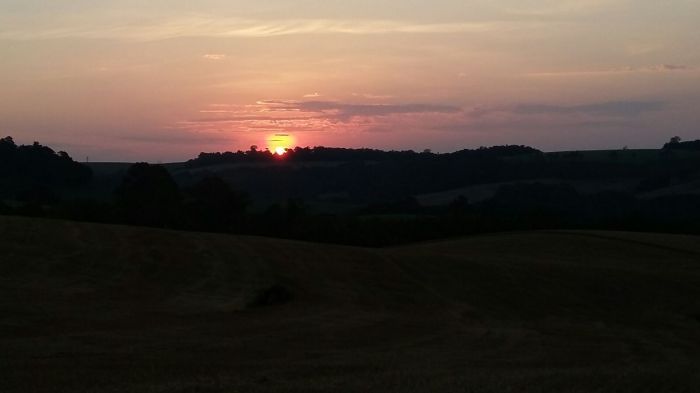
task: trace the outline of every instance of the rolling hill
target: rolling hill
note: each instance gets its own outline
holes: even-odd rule
[[[264,238],[232,236],[0,216],[0,392],[312,392],[316,391],[477,392],[614,392],[698,391],[700,382],[700,237],[612,232],[548,231],[491,235],[383,249],[367,249]]]

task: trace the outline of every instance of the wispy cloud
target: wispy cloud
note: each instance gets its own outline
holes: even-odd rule
[[[663,101],[643,101],[630,100],[626,101],[612,101],[574,105],[562,105],[529,103],[503,107],[477,108],[472,109],[469,113],[470,117],[475,118],[480,118],[494,114],[506,114],[522,116],[535,115],[561,116],[568,117],[577,115],[593,117],[631,117],[638,116],[645,113],[659,111],[667,108],[667,103]]]
[[[577,15],[590,13],[606,9],[612,6],[628,3],[630,0],[541,0],[534,4],[531,2],[522,2],[517,6],[506,7],[505,9],[508,13],[521,16],[537,16],[541,17],[567,15]]]
[[[31,26],[6,24],[0,28],[0,39],[31,40],[69,38],[141,40],[147,41],[186,37],[268,37],[305,34],[337,34],[360,35],[385,34],[430,34],[490,32],[498,30],[511,30],[518,27],[523,27],[525,23],[517,22],[491,21],[485,22],[425,23],[395,20],[350,20],[316,19],[264,20],[255,20],[235,18],[225,18],[210,16],[197,16],[172,20],[154,21],[149,23],[116,25],[103,23],[97,24],[90,21],[82,24],[68,23],[41,28]]]
[[[700,71],[698,67],[680,64],[658,64],[660,65],[640,66],[632,66],[617,68],[590,70],[559,71],[528,73],[527,76],[534,77],[565,77],[588,76],[602,76],[628,74],[641,73],[663,73]]]
[[[638,100],[612,101],[574,105],[563,105],[531,103],[499,107],[489,107],[466,110],[459,106],[433,103],[399,103],[389,104],[353,103],[329,101],[263,100],[251,105],[224,106],[220,103],[199,112],[208,116],[180,122],[177,127],[198,131],[225,130],[239,132],[294,132],[331,131],[388,131],[397,129],[446,130],[469,130],[488,129],[494,127],[521,128],[523,124],[536,124],[543,127],[562,126],[586,126],[619,124],[641,118],[643,114],[665,110],[668,104],[663,101],[642,101]]]
[[[392,95],[386,95],[367,93],[352,93],[353,98],[354,97],[358,97],[371,100],[384,100],[394,98],[394,96]]]
[[[691,67],[686,65],[666,64],[661,64],[663,65],[652,66],[646,68],[650,71],[686,71],[695,69],[695,67]]]
[[[211,60],[216,61],[225,59],[228,56],[224,54],[206,54],[202,57],[208,60]]]
[[[363,117],[386,116],[396,114],[442,113],[453,113],[460,112],[461,108],[449,105],[423,104],[353,104],[330,101],[281,101],[271,100],[261,102],[269,106],[268,111],[295,111],[322,114],[326,117],[330,117],[341,120],[346,120],[355,117]]]
[[[511,112],[519,114],[560,114],[564,115],[575,114],[579,114],[605,116],[636,116],[647,112],[658,111],[665,108],[666,104],[661,101],[615,101],[580,105],[566,106],[539,104],[529,104],[519,105],[512,108]]]
[[[233,131],[301,132],[318,131],[335,131],[352,129],[356,131],[387,128],[405,121],[416,121],[421,124],[419,117],[463,116],[462,108],[457,106],[425,103],[383,104],[349,103],[333,101],[262,100],[253,105],[224,106],[220,103],[199,112],[209,116],[180,122],[177,127],[195,130],[205,130],[209,131],[225,129]]]

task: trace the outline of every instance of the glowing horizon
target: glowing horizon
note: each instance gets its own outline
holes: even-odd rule
[[[285,154],[287,149],[292,149],[296,147],[295,145],[296,141],[292,135],[288,133],[279,133],[272,135],[267,138],[267,148],[276,155],[281,156]]]
[[[93,161],[182,161],[205,151],[245,150],[252,145],[269,146],[268,136],[288,133],[297,139],[286,146],[332,146],[445,151],[499,144],[525,144],[544,150],[660,147],[670,136],[698,139],[700,92],[700,56],[694,39],[700,32],[695,16],[700,15],[700,1],[676,0],[662,3],[645,0],[534,0],[530,1],[440,0],[431,3],[390,0],[384,2],[327,0],[323,2],[273,0],[262,6],[248,0],[201,0],[195,7],[185,0],[122,0],[57,2],[6,0],[0,7],[0,136],[11,135],[20,143],[40,142],[67,151],[78,160],[89,155]]]

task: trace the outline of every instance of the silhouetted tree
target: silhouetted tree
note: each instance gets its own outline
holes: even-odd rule
[[[92,179],[92,172],[90,168],[74,161],[67,153],[63,152],[56,153],[50,148],[35,142],[31,145],[25,145],[17,146],[10,136],[0,139],[0,195],[7,197],[16,197],[20,194],[36,188],[46,188],[54,192],[58,189],[66,187],[73,187],[87,184]]]
[[[1,200],[0,201],[0,215],[2,215],[11,214],[13,211],[13,209],[11,208],[5,203]]]
[[[215,231],[220,232],[239,231],[243,228],[238,228],[242,223],[249,200],[246,194],[235,191],[224,181],[218,177],[209,177],[201,180],[192,186],[184,190],[185,197],[184,210],[186,215],[185,220],[185,225],[193,229],[205,231]]]
[[[17,147],[12,137],[8,136],[0,139],[0,158],[1,162],[9,162],[9,161],[17,151]]]
[[[581,196],[571,185],[563,184],[530,183],[532,184],[516,184],[500,186],[493,198],[483,203],[483,212],[503,222],[505,226],[513,225],[517,228],[541,228],[555,226],[568,222],[573,222],[574,217],[580,216],[585,206],[585,201]]]
[[[147,163],[138,163],[131,166],[127,171],[122,182],[115,191],[116,207],[123,215],[124,220],[130,224],[153,226],[174,226],[178,221],[181,198],[179,188],[166,169],[160,165],[151,165]]]
[[[448,206],[448,218],[457,218],[461,217],[469,211],[470,207],[468,198],[462,195],[460,195],[450,202]]]
[[[663,151],[674,150],[697,151],[700,151],[700,140],[696,140],[692,141],[682,142],[680,137],[673,137],[670,142],[666,143],[663,147]]]
[[[39,206],[52,204],[58,202],[60,199],[51,189],[45,186],[37,185],[30,188],[26,188],[17,194],[17,200],[21,202],[35,204]]]

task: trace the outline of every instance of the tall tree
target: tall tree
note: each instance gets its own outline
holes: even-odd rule
[[[138,163],[131,166],[127,171],[122,182],[115,191],[117,209],[123,214],[123,220],[130,224],[166,227],[175,226],[178,221],[181,204],[181,197],[179,188],[166,169],[160,165],[153,165],[146,163]]]

